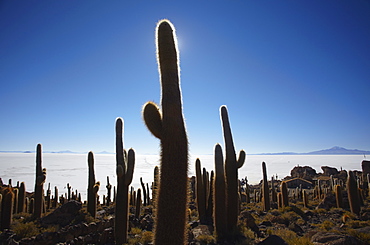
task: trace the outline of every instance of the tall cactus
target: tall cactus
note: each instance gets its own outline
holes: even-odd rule
[[[128,221],[128,213],[129,201],[128,197],[129,187],[132,181],[134,169],[135,159],[135,153],[133,149],[129,149],[127,154],[123,147],[123,118],[116,118],[116,161],[117,183],[117,189],[115,207],[115,223],[114,232],[115,236],[116,244],[120,244],[127,243]]]
[[[201,224],[205,224],[206,214],[206,199],[207,201],[204,179],[201,169],[201,163],[199,158],[197,158],[196,161],[196,199],[198,214],[200,221]]]
[[[156,104],[149,102],[144,105],[143,114],[145,123],[151,133],[161,141],[161,154],[160,181],[156,209],[155,231],[154,244],[184,244],[186,236],[187,205],[188,177],[188,143],[182,111],[182,103],[180,85],[178,58],[178,51],[174,26],[167,20],[163,20],[158,23],[157,28],[156,42],[157,46],[157,54],[161,83],[161,102],[162,112]]]
[[[230,235],[236,233],[239,210],[238,182],[238,168],[242,167],[244,163],[245,159],[245,154],[244,149],[240,151],[238,159],[237,160],[236,155],[228,116],[228,112],[226,106],[221,106],[220,111],[224,138],[226,151],[225,166],[225,171],[227,194],[226,208],[227,214],[227,228]]]
[[[343,208],[343,199],[342,190],[340,185],[335,185],[335,189],[336,201],[337,208]]]
[[[288,207],[289,205],[289,199],[288,194],[287,183],[284,181],[282,181],[281,184],[282,206],[284,207]]]
[[[22,213],[25,212],[25,204],[26,192],[25,183],[23,182],[22,181],[19,188],[18,199],[18,213]]]
[[[360,199],[359,197],[357,183],[353,172],[351,171],[349,171],[347,179],[347,188],[348,196],[350,207],[351,212],[358,215],[360,214]]]
[[[226,186],[224,170],[224,162],[222,150],[221,146],[217,143],[214,150],[215,168],[215,172],[214,195],[214,223],[217,237],[220,241],[225,237],[227,229],[227,222],[226,203]]]
[[[12,222],[13,213],[14,199],[14,193],[11,187],[4,190],[3,191],[3,198],[1,208],[1,215],[0,226],[0,230],[9,229]]]
[[[264,211],[268,211],[270,208],[270,204],[269,189],[267,177],[266,164],[265,162],[262,162],[263,178],[263,184],[262,182],[263,188],[262,186],[263,203]]]
[[[35,180],[34,199],[34,204],[33,208],[34,208],[33,214],[35,218],[41,218],[42,210],[42,206],[43,202],[44,194],[43,186],[46,179],[46,171],[45,167],[43,170],[42,165],[42,148],[41,144],[37,144],[36,155],[36,176]]]
[[[94,160],[94,156],[92,151],[91,150],[88,154],[88,166],[89,170],[88,175],[88,191],[87,196],[88,194],[87,201],[87,210],[91,215],[94,219],[96,217],[97,207],[97,193],[99,189],[100,184],[99,182],[95,182]]]

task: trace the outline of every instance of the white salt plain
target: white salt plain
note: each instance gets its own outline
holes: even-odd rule
[[[296,166],[311,166],[318,172],[322,172],[321,166],[328,166],[346,170],[361,170],[361,163],[363,159],[363,155],[248,155],[244,164],[239,170],[239,178],[247,176],[250,184],[258,184],[262,177],[261,163],[266,161],[268,176],[278,175],[279,180],[290,174],[291,169]],[[54,193],[54,186],[58,186],[59,194],[65,193],[67,182],[71,185],[73,190],[78,190],[81,194],[84,201],[86,197],[88,175],[87,154],[74,154],[44,153],[42,156],[42,166],[47,169],[46,190],[48,182],[51,185],[52,193]],[[8,179],[12,179],[13,186],[18,182],[25,182],[27,191],[32,192],[34,188],[35,172],[35,153],[0,153],[0,177],[6,185],[8,183]],[[115,154],[95,154],[95,171],[96,181],[100,181],[101,185],[99,192],[100,197],[106,194],[106,180],[108,175],[112,186],[116,186],[115,159]],[[159,164],[159,155],[136,155],[136,160],[133,180],[132,184],[135,188],[140,188],[140,177],[142,177],[144,182],[150,185],[153,180],[153,175],[154,167]],[[203,167],[209,171],[214,170],[214,155],[190,156],[189,167],[189,176],[195,175],[195,159],[199,158]]]

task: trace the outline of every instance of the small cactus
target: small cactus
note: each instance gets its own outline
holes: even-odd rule
[[[308,208],[308,196],[306,191],[304,190],[302,190],[303,202],[305,208]]]
[[[111,199],[112,201],[111,196],[111,192],[112,186],[109,181],[109,176],[107,176],[107,186],[106,184],[107,191],[106,204],[108,207],[111,203]]]
[[[149,205],[147,203],[147,194],[144,182],[143,183],[142,177],[140,177],[140,181],[142,188],[143,192],[142,190],[143,194],[143,205],[145,206]]]
[[[140,217],[141,206],[142,202],[141,197],[141,190],[140,187],[137,191],[136,204],[135,213],[135,217],[139,219]]]

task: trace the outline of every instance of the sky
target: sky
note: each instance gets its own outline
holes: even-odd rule
[[[307,152],[339,146],[351,149],[370,150],[370,111],[368,98],[370,89],[370,2],[365,0],[351,1],[338,0],[318,1],[262,1],[240,0],[188,1],[54,0],[2,0],[0,7],[0,151],[35,150],[38,143],[42,143],[44,151],[115,151],[115,121],[118,116],[124,119],[124,148],[134,148],[137,154],[158,154],[160,150],[159,141],[146,129],[141,114],[142,106],[148,101],[160,102],[160,84],[156,60],[155,33],[156,22],[165,18],[170,20],[175,27],[179,43],[183,108],[189,143],[190,154],[212,154],[216,143],[224,145],[219,110],[221,105],[227,105],[236,151],[243,149],[249,154],[273,152]]]

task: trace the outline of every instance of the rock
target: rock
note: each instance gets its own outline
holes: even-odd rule
[[[209,226],[205,225],[200,225],[198,226],[193,229],[192,230],[193,237],[196,239],[200,236],[202,235],[206,235],[210,236],[212,235],[211,228]]]
[[[246,227],[248,227],[260,237],[261,236],[259,228],[256,224],[255,221],[254,217],[247,211],[246,210],[242,212],[241,212],[240,216],[240,220],[244,223]]]
[[[316,170],[309,166],[299,167],[301,166],[296,166],[291,170],[290,174],[292,178],[302,178],[311,180],[313,177],[317,175]]]
[[[338,170],[336,168],[327,166],[322,166],[321,168],[323,171],[323,175],[328,176],[332,175],[335,176],[339,174]]]
[[[336,199],[335,195],[331,193],[327,193],[324,198],[319,204],[316,208],[317,209],[323,208],[324,209],[329,210],[331,208],[336,207]]]
[[[356,238],[352,236],[337,233],[325,232],[319,232],[312,236],[311,241],[313,244],[318,245],[322,244],[329,245],[362,245],[363,243]]]
[[[362,168],[363,176],[367,176],[365,175],[370,174],[370,161],[368,160],[363,160],[361,166],[362,164]]]
[[[258,245],[288,245],[288,243],[286,242],[280,237],[276,235],[271,235],[265,239],[257,244]]]
[[[64,204],[45,217],[41,218],[41,222],[43,225],[54,224],[58,224],[61,226],[65,226],[69,224],[75,217],[78,213],[82,207],[82,204],[77,201],[73,200]]]

